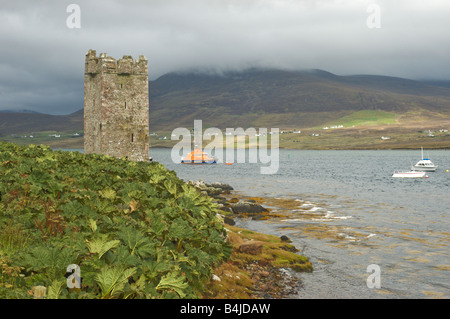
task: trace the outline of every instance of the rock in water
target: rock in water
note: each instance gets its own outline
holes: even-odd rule
[[[236,224],[236,223],[231,217],[227,216],[225,216],[224,219],[225,224],[231,225],[232,226]]]
[[[235,203],[231,205],[231,208],[234,214],[253,214],[268,213],[269,211],[265,208],[262,206],[256,203],[248,202],[238,202],[240,203]]]

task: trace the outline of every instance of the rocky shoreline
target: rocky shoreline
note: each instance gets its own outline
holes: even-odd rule
[[[233,187],[227,184],[218,182],[214,183],[207,183],[201,181],[189,182],[202,192],[213,198],[221,212],[219,217],[223,220],[228,233],[227,241],[232,244],[233,250],[230,260],[214,269],[214,274],[208,288],[208,294],[203,298],[221,298],[239,299],[243,298],[270,299],[294,298],[301,284],[300,280],[293,273],[303,271],[311,272],[313,268],[307,257],[298,254],[299,250],[290,243],[289,237],[268,235],[243,229],[235,226],[235,220],[242,218],[251,218],[255,220],[265,220],[278,215],[271,212],[271,210],[261,205],[259,198],[245,198],[234,193]]]
[[[227,184],[218,182],[209,184],[200,180],[195,182],[190,181],[189,183],[193,185],[203,193],[213,198],[218,205],[218,207],[222,212],[225,219],[225,223],[231,225],[235,225],[234,220],[236,218],[248,218],[250,217],[254,220],[263,220],[279,216],[279,215],[273,213],[259,203],[263,199],[255,197],[249,198],[244,198],[233,193],[232,195],[233,187]]]

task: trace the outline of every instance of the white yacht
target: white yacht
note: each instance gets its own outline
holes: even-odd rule
[[[421,171],[395,171],[392,177],[407,178],[421,178],[426,177],[426,173]]]
[[[439,167],[433,163],[429,158],[424,158],[423,151],[423,146],[421,149],[422,159],[420,160],[414,165],[410,168],[414,171],[431,172],[437,171],[435,170]]]

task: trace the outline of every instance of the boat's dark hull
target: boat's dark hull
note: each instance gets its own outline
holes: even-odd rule
[[[203,161],[204,162],[190,161],[181,161],[181,164],[197,165],[201,165],[216,164],[216,161],[211,162],[207,162]]]

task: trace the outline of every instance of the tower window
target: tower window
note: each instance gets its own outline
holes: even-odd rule
[[[132,132],[131,137],[131,142],[134,142],[134,135]]]
[[[127,109],[127,102],[125,102],[125,109]]]

